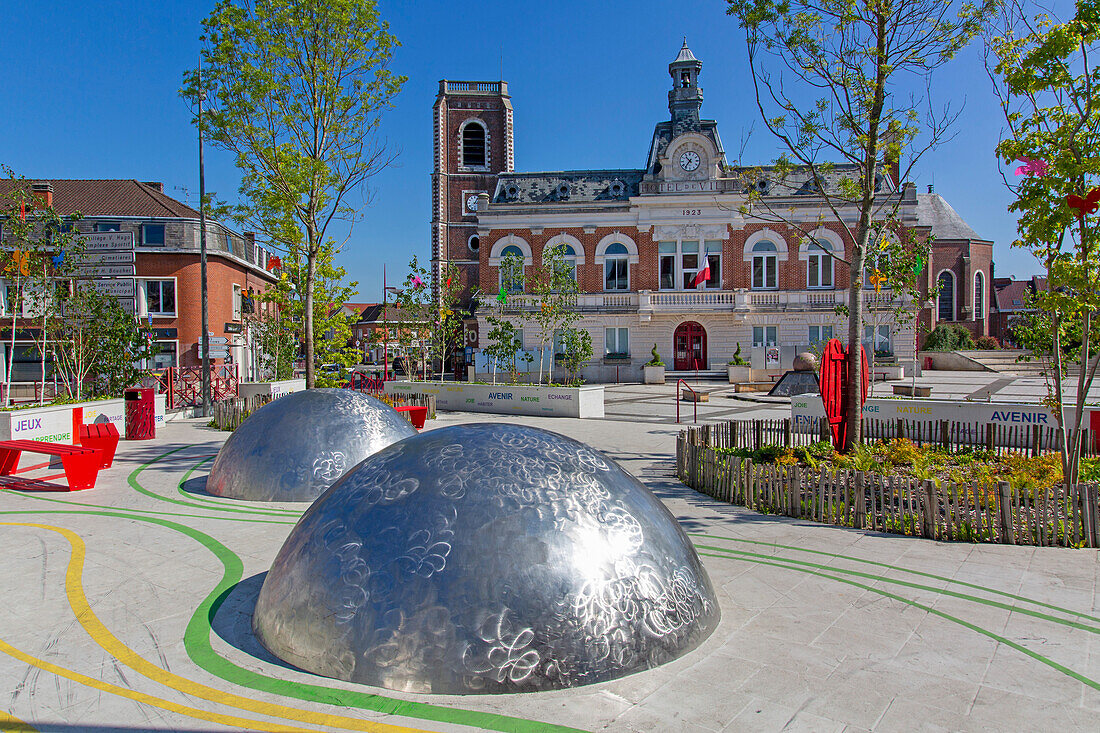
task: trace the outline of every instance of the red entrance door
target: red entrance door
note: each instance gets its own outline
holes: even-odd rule
[[[677,327],[674,336],[674,370],[680,371],[707,368],[706,347],[706,331],[701,325],[695,322],[686,322]]]

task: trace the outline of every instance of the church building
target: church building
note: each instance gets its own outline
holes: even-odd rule
[[[465,335],[467,350],[486,347],[487,315],[500,311],[519,325],[540,306],[527,285],[545,252],[559,247],[572,267],[578,286],[579,327],[590,331],[595,355],[582,372],[588,381],[639,381],[654,344],[669,371],[720,372],[737,351],[757,369],[778,372],[791,368],[794,355],[834,336],[846,340],[848,319],[837,310],[848,301],[850,234],[832,215],[807,172],[792,171],[779,178],[770,167],[728,164],[716,121],[700,118],[704,92],[698,83],[702,65],[685,43],[670,65],[669,118],[656,124],[642,168],[516,173],[514,166],[513,109],[506,82],[441,81],[434,109],[432,257],[436,270],[448,263],[460,271],[470,317]],[[866,282],[864,344],[884,361],[909,366],[915,355],[917,333],[942,322],[960,323],[977,335],[987,334],[993,243],[978,236],[937,193],[918,193],[914,184],[899,181],[896,163],[876,183],[879,198],[898,204],[897,220],[919,241],[934,236],[931,256],[918,280],[925,293],[940,285],[937,300],[904,304],[917,318],[893,319],[899,296]],[[839,164],[828,174],[827,187],[855,169]],[[538,351],[534,325],[524,328],[524,348]],[[523,259],[523,273],[503,271],[508,255]],[[749,186],[755,190],[758,215],[745,208]],[[854,231],[856,210],[839,212]],[[508,295],[503,305],[495,297],[502,287]],[[783,224],[765,211],[783,212]]]

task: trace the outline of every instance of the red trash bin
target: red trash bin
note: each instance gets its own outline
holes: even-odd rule
[[[124,391],[125,407],[125,439],[130,440],[145,440],[155,438],[155,390],[151,388],[132,388]]]

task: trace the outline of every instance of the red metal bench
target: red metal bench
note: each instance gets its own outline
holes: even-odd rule
[[[401,406],[394,409],[401,413],[407,413],[406,417],[411,423],[418,430],[423,428],[427,417],[428,406]]]
[[[80,444],[86,447],[101,450],[101,469],[111,467],[120,437],[118,430],[112,422],[82,424],[79,429]]]
[[[89,489],[94,487],[102,459],[98,449],[64,444],[42,442],[29,440],[0,441],[0,475],[9,476],[14,474],[22,451],[59,456],[71,491]]]

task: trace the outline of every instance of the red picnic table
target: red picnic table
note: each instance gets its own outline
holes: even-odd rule
[[[101,449],[55,443],[42,442],[31,440],[9,440],[0,442],[0,475],[7,476],[14,474],[22,452],[29,452],[59,456],[71,491],[81,490],[93,488],[103,459]]]

